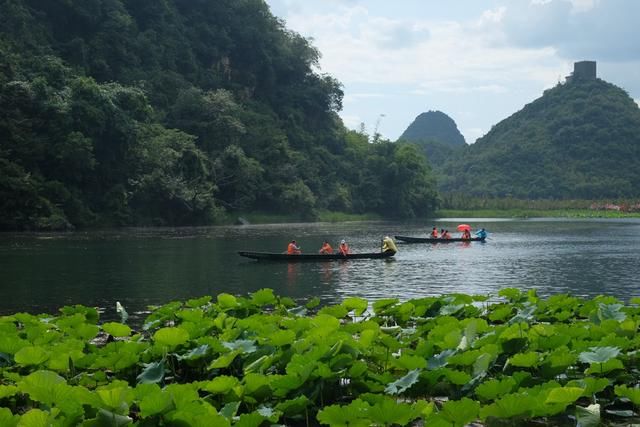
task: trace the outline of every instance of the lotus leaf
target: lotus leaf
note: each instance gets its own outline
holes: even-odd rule
[[[545,401],[546,404],[553,403],[557,403],[565,405],[572,404],[582,396],[585,389],[577,387],[558,387],[560,388],[555,388],[549,391],[549,393]]]
[[[420,369],[413,369],[404,376],[386,386],[385,393],[397,395],[402,393],[408,389],[418,381],[421,371]]]
[[[356,399],[348,405],[344,406],[336,405],[326,406],[318,412],[317,418],[322,424],[326,424],[332,426],[369,427],[373,424],[371,420],[368,419],[369,404],[359,399]]]
[[[115,413],[122,415],[127,414],[130,406],[133,402],[135,398],[134,391],[127,385],[121,382],[115,382],[106,387],[100,388],[95,391],[104,406],[104,407]]]
[[[48,427],[52,425],[53,418],[49,412],[43,411],[39,409],[31,409],[20,417],[20,419],[17,425],[19,427]]]
[[[49,353],[40,347],[34,346],[22,347],[14,356],[14,359],[16,363],[23,365],[41,365],[49,359]]]
[[[629,387],[626,385],[617,385],[614,389],[616,395],[621,397],[625,397],[629,399],[636,407],[640,407],[640,388],[636,387]]]
[[[165,417],[166,420],[173,422],[168,425],[187,425],[191,427],[209,427],[213,426],[220,427],[230,427],[230,421],[226,418],[217,412],[215,408],[206,402],[201,401],[195,402],[195,401],[168,413]]]
[[[286,417],[291,417],[300,414],[304,413],[305,411],[312,403],[306,396],[302,395],[292,399],[286,400],[281,402],[276,405],[275,409],[279,411]]]
[[[265,288],[259,290],[255,292],[251,295],[251,302],[255,305],[261,307],[267,305],[272,305],[276,303],[277,299],[274,294],[272,289]]]
[[[527,353],[520,353],[516,354],[509,358],[508,363],[513,366],[522,367],[527,367],[525,368],[537,366],[540,359],[540,354],[535,352],[529,352]]]
[[[204,357],[208,354],[210,347],[208,344],[203,344],[199,346],[188,351],[182,355],[176,354],[177,360],[193,360],[198,359]]]
[[[478,418],[480,408],[480,404],[477,402],[468,398],[463,398],[458,401],[453,400],[444,403],[441,412],[443,416],[456,426],[464,426]]]
[[[213,297],[209,296],[205,296],[198,298],[194,299],[190,299],[186,301],[185,305],[192,308],[202,307],[210,303]]]
[[[166,328],[162,328],[155,332],[154,337],[154,341],[159,345],[174,348],[185,343],[189,340],[189,336],[188,332],[183,329],[175,327],[168,327]]]
[[[157,384],[143,384],[146,386],[153,386],[144,388],[145,391],[139,399],[138,405],[140,409],[141,417],[150,417],[167,412],[168,411],[174,409],[172,398],[170,394],[162,391]],[[138,392],[138,387],[136,387],[136,392]]]
[[[115,337],[126,337],[131,335],[131,329],[129,326],[119,323],[114,322],[110,322],[102,325],[102,329],[109,334]]]
[[[579,360],[585,363],[603,363],[618,356],[620,349],[615,347],[591,347],[589,352],[582,352],[579,356]]]
[[[234,387],[239,384],[239,380],[235,377],[229,376],[218,376],[209,381],[202,382],[200,386],[202,390],[204,390],[214,394],[224,394],[230,391]]]
[[[575,414],[577,422],[577,427],[597,427],[601,425],[600,406],[599,404],[593,404],[586,407],[576,406],[576,412]]]
[[[374,425],[408,425],[412,421],[421,415],[412,405],[405,403],[398,402],[394,399],[387,398],[371,406],[367,412],[367,417],[374,422]]]
[[[217,369],[226,368],[230,365],[241,352],[240,350],[235,350],[221,355],[216,359],[209,365],[209,369]]]
[[[217,296],[217,302],[221,309],[226,310],[230,309],[237,308],[239,305],[238,301],[236,297],[232,295],[224,293],[222,293]]]
[[[477,386],[475,392],[477,396],[484,400],[494,400],[497,398],[510,393],[516,388],[516,381],[511,377],[507,377],[499,380],[497,379],[490,379]]]
[[[163,359],[162,361],[145,364],[145,368],[136,378],[139,384],[153,384],[161,382],[164,378],[165,370],[165,360]]]

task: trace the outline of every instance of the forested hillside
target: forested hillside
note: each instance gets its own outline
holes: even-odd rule
[[[624,90],[599,79],[592,79],[560,84],[545,92],[543,96],[493,127],[489,133],[448,161],[440,171],[447,175],[440,183],[440,189],[446,192],[460,192],[470,196],[497,197],[511,197],[525,199],[594,199],[640,197],[640,109]]]
[[[304,39],[271,14],[264,0],[0,0],[0,229],[54,229],[103,225],[189,225],[214,223],[225,212],[277,212],[312,219],[320,209],[408,217],[428,214],[435,208],[435,184],[425,160],[413,144],[369,143],[366,135],[345,129],[338,116],[343,96],[340,82],[318,70],[319,52]]]

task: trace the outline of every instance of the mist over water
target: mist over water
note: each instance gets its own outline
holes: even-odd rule
[[[526,220],[472,219],[451,219],[417,223],[379,222],[292,224],[166,229],[134,229],[81,233],[31,234],[0,234],[0,315],[22,311],[56,313],[61,306],[76,304],[100,307],[103,319],[116,318],[115,303],[120,301],[133,318],[143,318],[148,305],[227,292],[242,295],[264,288],[273,288],[276,294],[302,301],[317,296],[325,303],[338,302],[348,296],[358,296],[371,300],[396,297],[402,300],[458,292],[494,296],[500,288],[536,289],[541,296],[565,293],[588,297],[606,293],[625,300],[640,294],[640,219],[610,220],[530,219]],[[236,255],[239,250],[282,252],[294,237],[305,252],[316,252],[326,238],[335,246],[344,237],[355,252],[379,251],[383,235],[425,236],[433,226],[453,230],[459,222],[470,223],[474,228],[485,227],[490,235],[486,243],[399,244],[395,259],[292,263],[252,261]]]

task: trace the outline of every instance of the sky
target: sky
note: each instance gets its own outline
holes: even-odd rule
[[[358,130],[363,123],[368,134],[378,133],[394,141],[421,112],[441,110],[453,119],[468,143],[473,143],[493,126],[543,95],[543,91],[556,85],[572,72],[574,61],[596,60],[598,77],[622,88],[640,104],[640,33],[637,29],[640,18],[640,0],[352,0],[266,0],[273,14],[284,20],[286,27],[309,39],[322,54],[317,72],[330,74],[342,83],[344,92],[343,109],[340,114],[347,127]]]

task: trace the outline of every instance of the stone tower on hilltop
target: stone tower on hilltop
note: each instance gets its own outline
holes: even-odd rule
[[[570,75],[566,77],[566,82],[570,83],[573,81],[595,80],[597,78],[596,69],[596,61],[585,61],[574,62],[574,71]]]

